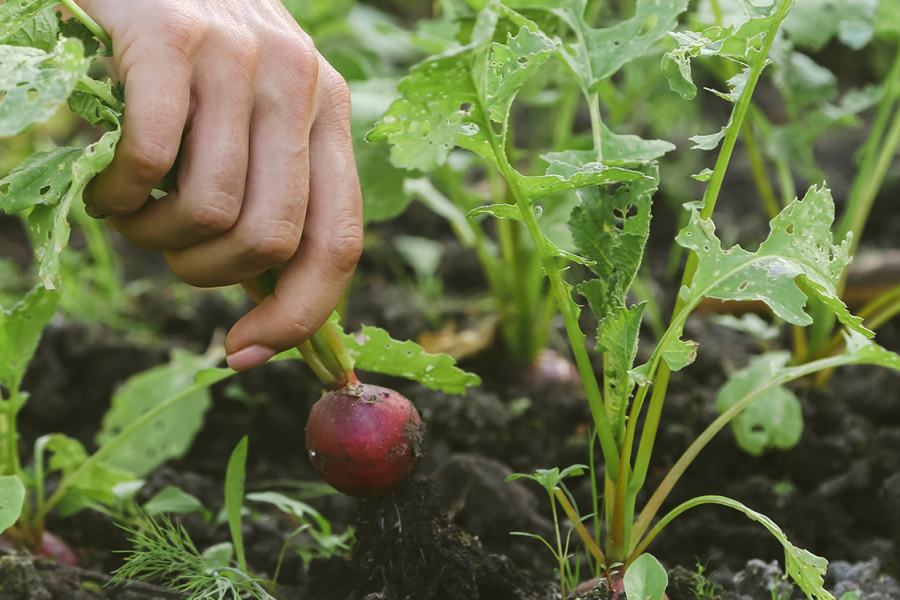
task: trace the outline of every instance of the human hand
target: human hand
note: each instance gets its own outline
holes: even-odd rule
[[[250,280],[276,264],[285,263],[275,291],[235,325],[224,343],[230,367],[243,371],[268,361],[274,354],[305,342],[325,322],[348,284],[362,249],[362,203],[350,137],[350,95],[344,79],[317,53],[312,42],[277,0],[79,0],[79,5],[109,33],[113,41],[113,70],[125,86],[126,104],[122,136],[111,164],[90,183],[84,197],[90,215],[105,218],[127,239],[142,249],[163,251],[172,270],[183,282],[200,287],[224,286]],[[174,164],[181,146],[177,191],[151,202],[150,192]]]

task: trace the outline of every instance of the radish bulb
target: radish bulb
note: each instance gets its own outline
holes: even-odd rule
[[[425,427],[411,402],[395,391],[378,386],[354,383],[326,394],[313,407],[306,427],[306,445],[309,456],[316,471],[324,481],[342,493],[360,498],[374,498],[389,495],[410,475],[424,448]]]

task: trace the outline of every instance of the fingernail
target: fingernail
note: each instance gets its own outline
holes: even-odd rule
[[[85,211],[87,215],[95,219],[105,219],[106,215],[101,213],[97,211],[97,209],[90,205],[85,204]]]
[[[262,345],[252,345],[227,356],[226,361],[229,367],[236,371],[243,371],[251,369],[265,363],[275,355],[277,351]]]

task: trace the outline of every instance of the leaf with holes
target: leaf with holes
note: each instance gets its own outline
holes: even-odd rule
[[[9,214],[17,213],[37,205],[55,206],[63,200],[71,185],[72,179],[72,166],[85,150],[79,148],[58,148],[50,152],[38,152],[33,154],[7,176],[0,181],[0,209]]]
[[[569,222],[574,241],[583,256],[594,263],[591,268],[599,277],[578,285],[578,290],[589,302],[594,313],[601,319],[617,308],[625,308],[625,297],[639,269],[649,233],[651,198],[658,186],[658,167],[649,164],[642,167],[642,178],[620,187],[612,195],[601,188],[582,188],[577,192],[581,205],[573,210]]]
[[[450,150],[456,145],[472,150],[497,165],[497,158],[489,133],[492,119],[505,127],[511,104],[519,88],[555,51],[557,45],[528,21],[515,35],[509,34],[506,44],[490,43],[498,17],[494,10],[486,9],[479,14],[476,30],[478,34],[471,44],[416,65],[397,87],[401,95],[366,138],[370,141],[388,140],[392,144],[391,161],[399,167],[429,171],[445,163]]]
[[[800,402],[792,392],[783,386],[778,386],[763,394],[733,419],[731,423],[738,445],[750,454],[759,456],[769,448],[789,449],[796,445],[803,431],[803,417]],[[716,407],[721,415],[749,392],[771,381],[784,370],[791,357],[789,352],[772,352],[754,358],[748,366],[733,373],[726,384],[721,388],[717,396]]]
[[[147,474],[168,460],[184,456],[202,426],[205,415],[211,404],[210,392],[207,387],[199,387],[178,403],[157,417],[121,444],[108,462],[113,465],[126,469],[140,476]],[[214,366],[221,360],[221,353],[200,356],[176,348],[168,364],[157,366],[133,376],[113,396],[111,407],[104,416],[101,430],[95,438],[100,447],[110,442],[127,426],[147,411],[192,385],[197,375]]]
[[[18,392],[21,381],[34,354],[44,329],[54,315],[59,294],[39,287],[30,292],[27,296],[8,311],[0,310],[0,354],[3,358],[0,362],[0,385],[13,392]]]
[[[0,44],[5,44],[22,28],[27,26],[42,13],[59,3],[55,0],[17,0],[0,3]]]
[[[697,253],[699,260],[697,271],[690,288],[682,290],[682,296],[692,308],[705,297],[727,300],[762,300],[780,317],[791,324],[805,326],[811,324],[813,319],[804,311],[808,295],[812,295],[824,303],[844,325],[868,337],[874,335],[862,325],[862,320],[850,314],[838,295],[837,286],[843,271],[849,263],[849,236],[838,245],[833,244],[831,228],[834,218],[834,203],[827,187],[811,187],[803,200],[795,200],[770,222],[771,233],[756,252],[748,252],[737,245],[725,251],[715,233],[715,226],[711,220],[701,218],[696,208],[692,206],[690,223],[675,238],[679,244]]]
[[[34,47],[49,53],[56,47],[60,31],[60,23],[55,10],[52,6],[37,13],[29,19],[17,30],[7,37],[0,34],[0,43],[16,46]],[[0,6],[5,6],[9,4],[16,4],[16,2],[6,2]],[[0,23],[3,23],[3,16],[0,14]],[[4,25],[0,25],[1,31]]]
[[[45,287],[55,289],[60,283],[60,255],[67,245],[71,229],[67,220],[68,213],[73,203],[82,201],[82,196],[87,183],[110,163],[114,155],[116,145],[121,135],[121,128],[105,133],[99,141],[87,147],[71,166],[71,185],[60,203],[53,205],[37,205],[30,214],[28,220],[34,242],[35,254],[40,264],[39,275]]]
[[[359,334],[343,334],[343,339],[358,369],[401,377],[419,382],[429,388],[453,394],[464,394],[467,387],[478,385],[482,382],[478,376],[461,370],[449,355],[426,353],[416,342],[395,340],[384,330],[376,327],[364,326]]]
[[[20,134],[34,124],[47,120],[68,97],[74,89],[79,78],[87,73],[91,60],[85,58],[81,41],[72,39],[62,39],[51,54],[36,48],[4,45],[0,45],[0,91],[5,92],[0,107],[0,136],[11,136]]]
[[[687,8],[688,0],[671,0],[664,2],[657,0],[637,0],[633,17],[606,29],[593,29],[586,23],[584,16],[587,0],[562,0],[546,9],[567,25],[575,34],[575,40],[567,43],[560,55],[575,74],[582,89],[586,92],[613,75],[625,64],[645,54],[669,31],[677,26],[678,18]]]

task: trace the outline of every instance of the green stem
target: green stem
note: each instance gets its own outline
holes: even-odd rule
[[[4,404],[7,409],[5,413],[7,424],[6,441],[7,465],[11,472],[9,474],[17,476],[21,478],[21,464],[17,446],[18,442],[17,435],[17,416],[21,402],[20,402],[18,385],[15,385],[10,391],[10,398]]]
[[[124,104],[118,100],[115,96],[110,93],[109,87],[94,79],[88,75],[82,75],[76,85],[76,89],[82,91],[90,93],[101,98],[105,102],[114,110],[121,112],[124,108]]]
[[[883,173],[880,178],[875,175],[882,165],[886,171],[885,159],[889,163],[896,150],[896,140],[892,143],[890,134],[879,152],[882,136],[888,124],[892,108],[900,93],[900,46],[898,46],[897,53],[887,79],[884,94],[880,102],[870,135],[863,147],[861,163],[850,193],[847,207],[838,227],[838,239],[843,239],[847,233],[853,232],[851,256],[857,246],[874,197],[882,183]],[[895,116],[892,132],[895,137],[899,117]]]
[[[844,365],[865,363],[866,361],[854,355],[842,355],[812,362],[787,370],[764,386],[756,389],[746,395],[716,419],[691,445],[671,469],[641,513],[632,530],[634,541],[641,539],[663,502],[668,496],[674,486],[695,458],[714,436],[738,414],[763,394],[777,387],[819,371]],[[628,556],[635,556],[635,549],[639,546],[634,542]]]
[[[603,162],[602,137],[602,123],[600,114],[599,95],[596,91],[589,95],[589,104],[593,138],[595,150],[597,157],[597,162]]]
[[[700,212],[701,218],[707,219],[711,217],[720,192],[726,171],[745,117],[751,104],[752,96],[760,77],[778,30],[794,0],[779,0],[773,22],[766,34],[763,46],[750,72],[744,89],[733,111],[732,123],[727,132],[708,186],[704,195],[703,206]],[[671,325],[654,352],[655,360],[651,365],[650,378],[658,368],[644,429],[641,435],[633,481],[642,485],[645,480],[666,393],[670,372],[668,364],[664,361],[660,364],[660,348],[665,348],[674,329]],[[698,254],[690,252],[681,285],[690,287],[698,264]],[[686,306],[679,293],[675,306],[672,324],[683,323],[693,306]],[[629,420],[636,421],[641,407],[636,398]],[[647,385],[640,389],[645,396]],[[638,492],[632,487],[632,497]],[[680,324],[676,329],[680,331]]]
[[[561,597],[566,599],[565,578],[565,567],[566,557],[565,557],[561,541],[556,504],[553,492],[549,494],[551,504],[557,543],[557,557],[559,562]]]
[[[756,186],[770,219],[774,219],[779,213],[781,209],[776,198],[775,193],[770,181],[762,154],[758,146],[752,124],[749,119],[742,124],[742,130],[745,148],[747,152]]]
[[[519,187],[515,185],[516,173],[508,161],[502,140],[506,140],[505,131],[499,137],[489,124],[485,129],[501,172],[513,196],[535,245],[546,273],[551,282],[550,287],[555,297],[565,324],[581,379],[583,383],[601,443],[601,447],[608,472],[617,472],[619,457],[614,435],[603,401],[602,395],[585,345],[585,337],[578,323],[578,315],[573,308],[574,304],[563,280],[555,260],[555,253],[548,247],[548,243],[537,222],[532,206]],[[489,114],[488,110],[482,105],[483,114]]]
[[[74,0],[60,0],[60,2],[98,38],[107,48],[112,49],[112,40],[108,33],[75,3]]]
[[[579,95],[579,91],[577,87],[573,86],[565,89],[562,93],[562,96],[557,106],[556,118],[554,124],[552,147],[557,151],[565,150],[568,146],[572,133],[574,121],[578,105]]]
[[[353,371],[353,361],[349,353],[333,323],[329,320],[308,340],[297,347],[304,359],[321,381],[336,390],[358,381]],[[266,296],[275,294],[277,280],[281,271],[280,266],[268,270],[249,282],[245,282],[244,287],[256,302],[261,302]]]
[[[598,565],[605,564],[606,561],[603,553],[587,531],[572,504],[561,488],[557,487],[554,491],[556,497],[567,516],[575,526],[576,531],[587,549],[596,560]]]

